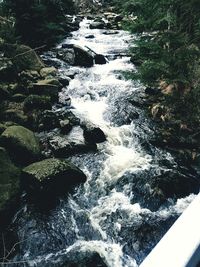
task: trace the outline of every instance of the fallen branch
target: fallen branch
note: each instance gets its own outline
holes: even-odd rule
[[[9,58],[10,60],[15,59],[15,58],[29,53],[35,51],[39,50],[45,47],[46,47],[46,45],[42,45],[42,46],[32,49],[29,50],[22,53],[18,54],[11,58]]]

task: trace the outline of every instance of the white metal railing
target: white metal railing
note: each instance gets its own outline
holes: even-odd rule
[[[200,261],[200,192],[193,201],[178,219],[152,251],[146,258],[140,266],[141,267],[197,267],[197,265]]]

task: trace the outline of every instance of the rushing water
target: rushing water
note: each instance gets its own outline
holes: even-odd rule
[[[36,266],[40,267],[57,266],[82,254],[86,253],[97,252],[109,267],[135,267],[142,261],[149,251],[159,240],[171,224],[182,212],[194,198],[194,194],[176,202],[172,202],[156,211],[152,211],[139,203],[134,203],[134,189],[129,178],[138,175],[158,173],[164,167],[159,165],[159,159],[166,159],[172,166],[176,165],[171,155],[163,151],[157,150],[148,154],[141,145],[140,136],[151,135],[151,130],[145,117],[141,110],[139,120],[133,120],[129,119],[129,107],[125,99],[131,95],[137,95],[143,91],[142,86],[124,79],[119,71],[133,70],[134,66],[130,62],[129,57],[125,55],[128,49],[128,44],[133,37],[128,33],[119,30],[117,34],[103,35],[104,30],[89,30],[89,21],[85,19],[81,23],[80,30],[73,33],[73,37],[63,41],[69,43],[75,43],[82,46],[87,46],[97,52],[107,56],[110,61],[105,65],[95,65],[91,68],[70,67],[71,70],[75,70],[77,74],[68,87],[63,89],[60,95],[60,101],[64,102],[67,96],[71,97],[74,114],[84,122],[90,122],[100,127],[107,136],[107,141],[98,145],[98,152],[74,156],[69,159],[82,169],[88,177],[87,182],[78,188],[75,193],[61,200],[57,208],[52,211],[47,215],[42,215],[25,205],[15,217],[20,243],[20,250],[14,260],[19,262],[18,266]],[[59,70],[61,75],[65,76],[69,69],[67,65],[60,61],[61,66]],[[79,135],[81,129],[75,129],[70,135]],[[92,33],[96,38],[86,40],[85,36]],[[123,178],[127,182],[121,182]]]

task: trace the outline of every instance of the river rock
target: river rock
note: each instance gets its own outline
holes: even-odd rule
[[[72,48],[63,48],[65,49],[58,50],[57,53],[57,58],[58,58],[64,61],[70,65],[74,65],[75,63],[75,56],[74,49]],[[63,45],[64,47],[64,44]]]
[[[47,110],[45,111],[40,114],[39,115],[38,120],[39,130],[41,131],[45,131],[52,130],[52,129],[60,127],[60,124],[59,119],[55,112],[54,112],[50,110]]]
[[[34,163],[23,169],[22,178],[22,184],[24,188],[28,191],[32,193],[36,193],[36,194],[40,192],[46,194],[46,193],[52,197],[69,191],[73,186],[77,185],[86,181],[86,177],[84,173],[78,168],[73,164],[65,160],[58,159],[54,158],[50,158],[39,162]]]
[[[92,34],[88,35],[86,35],[85,38],[88,39],[94,39],[96,37]]]
[[[11,58],[12,56],[12,61],[17,71],[27,70],[31,70],[40,71],[41,68],[45,67],[43,63],[35,51],[28,46],[24,45],[14,45],[13,44],[12,49],[10,45],[9,54]]]
[[[107,267],[107,266],[104,261],[97,252],[91,252],[87,251],[89,252],[79,252],[77,256],[73,255],[71,257],[71,259],[67,260],[68,261],[64,264],[60,266],[62,267],[98,267]],[[72,254],[74,253],[70,253]]]
[[[43,79],[45,80],[40,80],[36,83],[33,84],[33,86],[32,93],[35,94],[42,95],[46,95],[51,97],[52,101],[56,101],[58,98],[58,93],[61,88],[62,88],[62,84],[56,79]]]
[[[93,57],[90,53],[91,52],[89,52],[83,48],[77,45],[74,45],[73,47],[75,55],[75,63],[73,64],[80,66],[86,67],[90,67],[93,66],[94,62],[94,58]]]
[[[90,143],[86,143],[80,140],[77,140],[71,141],[66,138],[60,137],[61,136],[57,136],[49,140],[50,149],[52,150],[54,156],[62,158],[71,156],[77,154],[81,154],[91,152],[93,152],[97,150],[97,148],[96,144]]]
[[[83,131],[84,129],[83,133],[85,140],[88,143],[101,143],[105,141],[106,141],[106,137],[104,133],[100,128],[93,125],[90,125],[88,124],[83,126]]]
[[[56,76],[57,72],[57,69],[54,67],[44,67],[46,68],[42,68],[40,71],[40,73],[41,77],[45,78],[49,77],[53,77]]]
[[[106,26],[105,22],[101,20],[102,21],[96,21],[91,23],[89,27],[91,28],[89,29],[104,29]]]
[[[52,109],[51,108],[51,98],[48,96],[29,95],[24,101],[24,105],[23,108],[26,113],[31,111],[35,109],[38,110]]]
[[[95,64],[106,64],[107,63],[106,59],[103,55],[99,54],[97,54],[94,56]]]
[[[8,205],[10,201],[16,197],[20,190],[19,183],[20,185],[20,171],[11,161],[5,149],[1,147],[0,148],[0,215],[1,227],[2,225],[2,221],[6,219],[2,217],[2,213]]]
[[[4,146],[8,151],[12,159],[17,163],[24,165],[32,162],[38,159],[40,155],[40,150],[39,143],[33,132],[26,128],[21,126],[10,126],[2,133],[0,141],[2,146]]]

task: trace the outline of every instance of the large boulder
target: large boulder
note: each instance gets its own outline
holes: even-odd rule
[[[33,194],[42,193],[45,197],[47,193],[47,195],[52,196],[56,196],[64,193],[69,191],[72,187],[78,184],[86,182],[86,177],[84,173],[78,168],[73,164],[65,160],[58,159],[54,158],[50,158],[39,162],[34,163],[23,169],[22,180],[22,184],[27,191]]]
[[[40,155],[40,150],[39,143],[33,132],[26,128],[21,126],[10,126],[3,132],[0,139],[1,145],[5,147],[15,162],[24,165],[30,163],[38,159]]]
[[[75,61],[75,57],[74,50],[71,46],[70,48],[63,45],[63,47],[62,45],[63,49],[61,49],[58,51],[57,52],[57,58],[58,58],[64,61],[70,65],[74,65]]]
[[[15,45],[17,46],[12,46],[12,49],[10,46],[10,56],[12,59],[13,64],[14,64],[17,71],[28,70],[33,70],[40,71],[41,68],[45,67],[43,63],[38,56],[35,51],[28,46],[24,45]]]
[[[5,212],[6,207],[8,207],[10,201],[15,199],[15,198],[19,192],[19,187],[20,171],[11,161],[5,149],[1,147],[0,146],[0,221],[7,219],[2,217],[2,212]]]
[[[91,28],[89,29],[105,29],[106,27],[106,26],[105,22],[101,21],[94,21],[96,22],[92,22],[89,27]]]
[[[43,78],[56,76],[57,72],[57,69],[54,67],[44,67],[46,68],[42,68],[40,71],[41,78],[42,76]]]
[[[89,124],[82,126],[83,130],[83,134],[86,142],[91,144],[92,143],[101,143],[105,141],[106,141],[106,137],[104,133],[100,128],[90,124]]]
[[[90,52],[89,52],[83,48],[77,45],[74,45],[73,47],[75,55],[75,60],[74,65],[82,66],[85,67],[89,67],[93,66],[94,62],[94,59]]]
[[[53,79],[48,79],[40,80],[36,83],[33,84],[33,91],[32,89],[33,94],[44,95],[46,95],[51,97],[52,101],[56,101],[58,97],[58,93],[61,88],[62,88],[62,84],[56,79],[55,79],[51,78]]]

